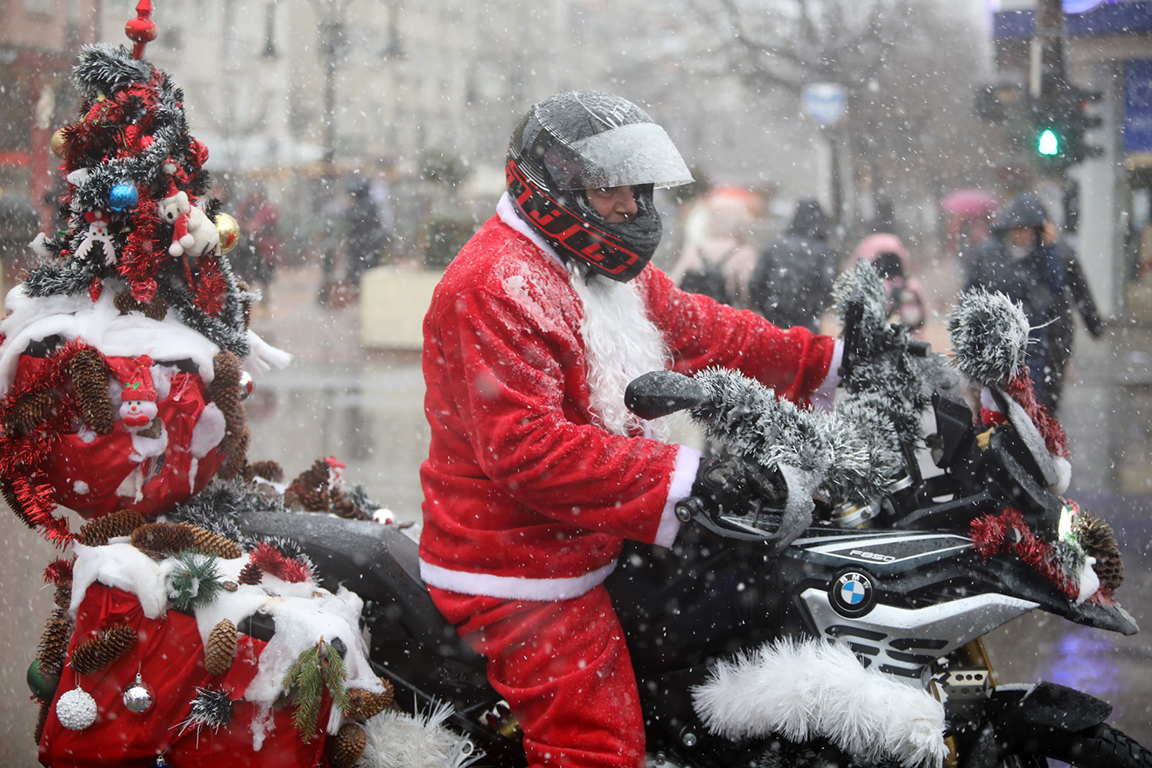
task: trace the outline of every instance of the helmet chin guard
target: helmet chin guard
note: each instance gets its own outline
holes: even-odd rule
[[[589,266],[593,272],[624,283],[638,275],[653,255],[661,237],[661,222],[652,198],[654,186],[673,186],[690,182],[692,176],[666,133],[640,108],[620,97],[598,92],[584,91],[561,93],[533,106],[513,131],[506,167],[506,187],[519,215],[566,260],[575,259]],[[609,223],[593,209],[583,191],[589,188],[633,186],[638,212],[626,222]]]

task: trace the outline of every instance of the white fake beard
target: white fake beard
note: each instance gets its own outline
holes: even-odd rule
[[[577,267],[570,269],[571,283],[583,306],[583,320],[580,330],[587,357],[587,371],[590,405],[601,426],[609,432],[620,435],[639,434],[657,439],[668,439],[668,426],[658,421],[644,421],[628,411],[624,401],[625,389],[632,380],[647,372],[668,369],[671,358],[662,334],[648,317],[644,303],[633,282],[623,283],[594,276],[586,276],[586,271]]]

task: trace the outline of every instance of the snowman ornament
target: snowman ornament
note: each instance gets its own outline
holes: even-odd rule
[[[146,355],[135,358],[135,369],[124,384],[119,412],[120,419],[127,430],[134,433],[147,430],[157,415],[156,393],[152,380],[150,369],[152,362],[151,358]]]

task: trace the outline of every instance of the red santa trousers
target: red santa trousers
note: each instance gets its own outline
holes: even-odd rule
[[[574,599],[549,602],[524,601],[456,593],[428,587],[435,604],[469,644],[488,659],[488,680],[509,704],[524,729],[524,745],[530,766],[562,766],[566,768],[637,768],[645,763],[644,727],[635,678],[622,630],[603,584]]]

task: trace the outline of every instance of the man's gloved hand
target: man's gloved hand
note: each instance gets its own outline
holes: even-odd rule
[[[714,459],[702,461],[692,488],[692,495],[701,499],[714,514],[736,515],[740,516],[756,512],[762,507],[779,510],[783,508],[787,498],[787,491],[783,478],[776,468],[765,468],[754,462],[736,455],[725,455]]]

